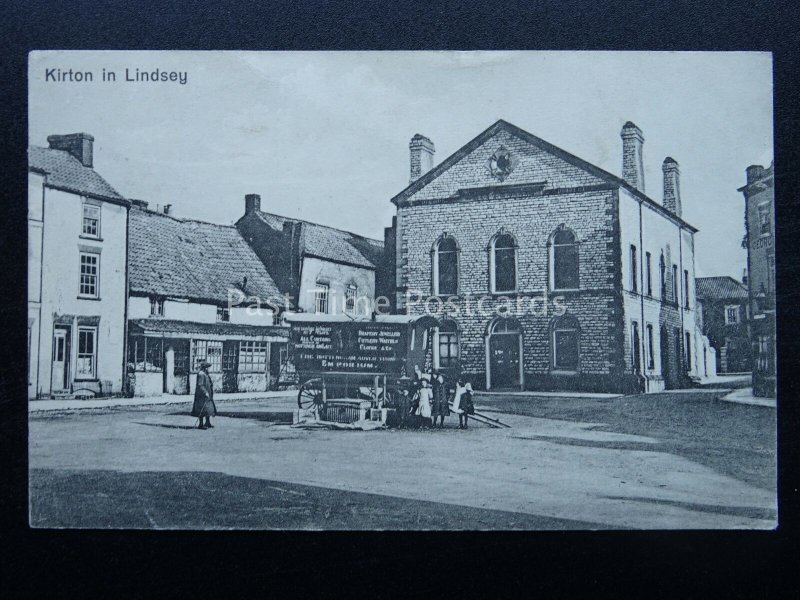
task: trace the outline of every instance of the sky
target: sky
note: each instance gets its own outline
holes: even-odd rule
[[[747,255],[739,245],[744,234],[744,199],[738,188],[745,184],[745,168],[752,164],[768,165],[772,159],[772,61],[770,53],[739,52],[187,52],[46,51],[29,55],[29,144],[47,146],[47,135],[82,131],[94,135],[94,168],[125,197],[147,200],[152,207],[170,203],[176,216],[232,224],[244,213],[244,194],[260,193],[262,210],[318,222],[380,239],[396,210],[389,200],[408,185],[410,138],[418,132],[434,141],[436,165],[499,119],[505,120],[612,173],[621,175],[621,127],[630,119],[643,130],[646,193],[660,202],[662,195],[661,161],[671,155],[680,165],[683,218],[700,230],[696,237],[697,276],[729,275],[741,279]],[[125,70],[184,72],[187,81],[125,82]],[[47,69],[93,72],[93,81],[48,81]],[[116,81],[102,80],[102,69],[116,73]]]

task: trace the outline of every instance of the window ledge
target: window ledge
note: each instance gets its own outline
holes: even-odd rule
[[[102,299],[99,297],[87,296],[83,295],[79,295],[78,294],[77,299],[82,300],[99,301]]]
[[[554,369],[551,369],[550,373],[553,375],[576,376],[581,373],[577,370]]]
[[[80,234],[82,235],[79,235],[79,239],[89,240],[92,241],[102,242],[104,241],[102,237],[97,237],[84,234]]]
[[[559,289],[554,289],[550,290],[551,294],[555,293],[574,292],[579,292],[583,290],[580,288],[561,288]]]

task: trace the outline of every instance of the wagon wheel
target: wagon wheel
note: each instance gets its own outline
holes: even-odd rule
[[[319,408],[323,406],[322,383],[322,379],[317,378],[308,380],[301,385],[298,392],[298,407],[302,409],[310,409],[315,407]]]

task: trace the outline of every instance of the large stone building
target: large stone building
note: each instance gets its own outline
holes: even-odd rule
[[[767,168],[757,164],[746,168],[746,185],[737,190],[744,194],[746,235],[744,244],[748,253],[748,284],[751,321],[751,333],[753,362],[753,389],[755,395],[775,397],[776,393],[776,377],[775,296],[776,292],[775,267],[774,162]]]
[[[607,172],[501,119],[435,167],[433,142],[418,133],[410,142],[410,185],[391,199],[398,209],[391,228],[386,230],[387,261],[394,266],[394,307],[400,312],[437,314],[442,325],[431,345],[433,367],[458,365],[469,381],[482,388],[612,391],[656,390],[678,387],[703,374],[702,357],[714,352],[696,328],[694,228],[682,219],[678,164],[671,157],[663,161],[663,200],[657,201],[645,194],[642,131],[629,121],[622,129],[622,178]]]
[[[124,338],[126,303],[126,240],[129,203],[93,169],[93,136],[83,133],[48,136],[49,147],[30,146],[28,150],[29,171],[28,184],[28,398],[68,394],[118,393],[122,390],[124,369]]]
[[[697,309],[702,333],[708,338],[711,345],[716,350],[716,371],[720,374],[749,372],[752,367],[749,331],[749,318],[748,291],[746,286],[729,276],[696,278]]]

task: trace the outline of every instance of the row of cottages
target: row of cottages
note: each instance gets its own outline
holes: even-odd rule
[[[702,331],[716,352],[716,372],[722,374],[750,372],[752,368],[751,351],[749,335],[749,322],[750,308],[748,304],[748,291],[746,285],[728,276],[696,278],[696,293],[698,304],[698,317]]]
[[[199,362],[209,361],[216,388],[225,392],[267,390],[291,375],[287,329],[281,315],[288,311],[368,315],[374,310],[376,272],[382,261],[383,243],[343,231],[260,211],[260,196],[246,195],[244,216],[232,227],[175,217],[167,212],[149,210],[146,201],[125,199],[93,169],[93,136],[81,133],[48,137],[49,147],[29,147],[28,398],[49,397],[79,393],[144,395],[192,392]]]
[[[410,141],[410,184],[392,199],[397,212],[384,237],[394,267],[395,308],[401,313],[436,313],[442,324],[431,350],[434,368],[457,364],[474,385],[487,389],[587,390],[612,392],[653,391],[680,387],[714,369],[714,351],[696,325],[694,227],[682,219],[678,163],[668,156],[663,163],[663,199],[658,201],[645,193],[642,131],[630,121],[622,128],[622,178],[613,175],[501,119],[435,167],[433,142],[419,133]]]

